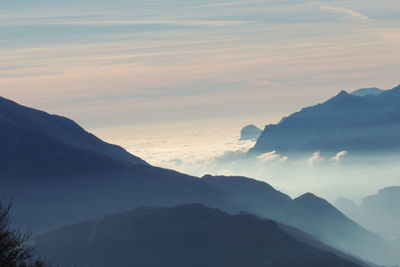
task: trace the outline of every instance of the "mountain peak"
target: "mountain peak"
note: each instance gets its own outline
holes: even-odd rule
[[[310,207],[316,211],[318,210],[322,211],[336,211],[334,207],[327,201],[311,193],[306,193],[295,199],[295,203],[296,202],[302,205],[307,205],[307,207]]]
[[[313,199],[322,200],[314,194],[309,192],[307,193],[306,193],[302,195],[295,199],[298,200],[315,200]]]
[[[341,90],[338,94],[331,98],[330,100],[335,99],[339,99],[348,98],[352,96],[352,95],[347,92],[348,91],[342,90]]]
[[[354,95],[348,93],[347,91],[343,90],[338,93],[338,94],[327,101],[325,102],[328,103],[337,103],[341,104],[343,103],[354,102],[358,100],[362,100],[362,99]]]
[[[344,90],[342,90],[336,95],[339,96],[346,96],[350,94],[346,91]]]

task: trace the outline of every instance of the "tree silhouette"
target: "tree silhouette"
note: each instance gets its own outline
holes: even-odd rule
[[[30,233],[24,231],[19,229],[11,229],[10,224],[10,218],[11,202],[6,205],[2,202],[0,202],[0,267],[43,267],[47,266],[44,262],[37,257],[34,249],[26,244],[30,237]]]

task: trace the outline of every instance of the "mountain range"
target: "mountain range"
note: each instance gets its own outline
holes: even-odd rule
[[[316,152],[335,154],[342,151],[347,151],[353,154],[373,152],[390,153],[398,153],[400,146],[400,104],[400,86],[377,93],[377,89],[363,89],[352,94],[342,91],[334,97],[321,104],[305,108],[282,119],[277,125],[267,125],[249,154],[261,154],[273,151],[280,153],[296,155],[310,154]]]
[[[68,119],[25,107],[6,99],[0,99],[0,173],[1,183],[0,194],[3,199],[12,197],[14,201],[13,216],[17,225],[24,225],[36,233],[43,233],[61,226],[102,217],[107,214],[126,211],[141,207],[173,207],[178,205],[196,203],[219,209],[230,214],[244,212],[283,223],[307,232],[330,246],[373,262],[389,264],[400,262],[399,258],[388,242],[353,222],[326,201],[311,194],[306,194],[294,200],[265,183],[243,177],[220,177],[206,176],[201,179],[173,171],[152,166],[141,159],[130,154],[120,147],[105,143]]]

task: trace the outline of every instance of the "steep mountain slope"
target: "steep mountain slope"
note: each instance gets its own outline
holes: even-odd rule
[[[229,193],[241,202],[251,207],[255,210],[257,215],[284,223],[288,225],[293,226],[308,233],[330,245],[376,263],[387,264],[399,263],[400,259],[388,242],[376,235],[368,231],[348,218],[340,212],[328,202],[309,193],[293,200],[288,196],[274,189],[269,184],[244,177],[231,177],[213,176],[207,175],[202,178],[209,183]]]
[[[295,154],[311,153],[317,151],[335,154],[344,150],[354,153],[376,151],[391,153],[397,153],[400,148],[400,108],[400,86],[377,95],[369,94],[363,97],[349,94],[343,90],[336,96],[321,104],[305,108],[283,119],[276,125],[267,126],[250,152],[258,154],[273,151],[280,153]]]
[[[92,150],[81,148],[65,143],[59,141],[47,135],[21,127],[10,124],[4,124],[0,123],[1,130],[0,135],[1,148],[0,153],[0,160],[1,164],[0,173],[3,184],[10,181],[10,183],[19,182],[14,180],[15,175],[28,178],[23,182],[36,182],[32,178],[38,175],[45,177],[52,175],[57,175],[62,174],[66,175],[92,173],[92,174],[117,171],[130,164],[107,157]]]
[[[355,267],[360,265],[340,258],[331,252],[320,250],[296,240],[282,230],[278,224],[272,221],[261,220],[249,215],[228,215],[222,212],[199,205],[187,205],[169,209],[163,208],[144,208],[129,212],[106,217],[101,220],[65,227],[37,238],[34,242],[41,253],[51,261],[61,266],[71,266],[75,265],[91,267],[126,266],[169,266],[178,267],[195,266],[225,267],[231,266],[256,267],[260,266],[283,267],[287,266],[328,267]]]
[[[64,143],[94,151],[102,154],[125,162],[146,164],[142,159],[130,154],[122,148],[118,146],[109,144],[99,139],[86,131],[73,121],[64,117],[49,114],[45,112],[23,106],[16,103],[10,100],[0,97],[0,127],[4,127],[5,125],[17,127],[42,134],[53,138]]]

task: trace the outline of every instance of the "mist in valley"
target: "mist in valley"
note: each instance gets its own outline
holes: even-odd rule
[[[400,155],[384,153],[368,154],[362,155],[345,150],[339,150],[335,153],[311,152],[303,156],[285,154],[272,151],[260,155],[248,156],[247,152],[254,146],[256,140],[240,140],[240,129],[247,121],[239,118],[236,123],[232,119],[208,124],[200,123],[195,126],[187,127],[181,122],[172,127],[152,127],[150,131],[145,127],[142,131],[137,128],[109,129],[94,129],[98,134],[111,142],[116,143],[126,148],[130,152],[141,157],[150,163],[162,167],[172,169],[200,177],[207,174],[218,175],[237,175],[255,178],[268,183],[291,196],[296,197],[306,192],[312,192],[333,202],[340,197],[348,198],[359,204],[364,197],[375,193],[382,188],[400,185]]]

